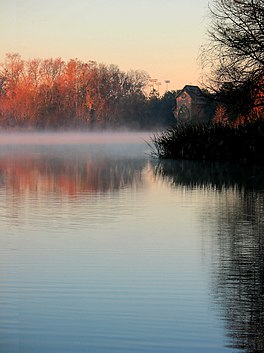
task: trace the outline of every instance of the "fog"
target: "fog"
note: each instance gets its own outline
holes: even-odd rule
[[[152,133],[150,132],[131,132],[127,131],[119,132],[100,131],[94,132],[51,132],[20,132],[0,133],[0,158],[11,158],[22,159],[26,156],[39,156],[48,154],[60,158],[66,155],[70,158],[78,159],[81,158],[86,158],[91,155],[95,158],[102,158],[103,156],[113,158],[145,158],[150,155],[150,148],[148,144],[150,142]]]
[[[152,133],[150,132],[127,132],[129,131],[121,132],[113,132],[102,132],[20,132],[0,133],[0,145],[62,145],[97,144],[135,144],[142,143],[149,140]]]

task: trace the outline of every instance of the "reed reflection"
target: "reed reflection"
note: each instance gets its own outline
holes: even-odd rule
[[[225,319],[227,323],[227,327],[231,340],[232,347],[238,348],[240,352],[257,353],[264,352],[264,240],[263,236],[264,232],[264,191],[246,190],[239,193],[239,201],[232,205],[227,205],[226,209],[219,213],[219,224],[216,241],[217,241],[217,254],[212,273],[213,283],[213,295],[216,302],[220,304],[221,310],[221,314]]]
[[[182,161],[164,160],[157,164],[153,164],[154,173],[156,177],[165,179],[174,186],[183,186],[191,188],[198,187],[212,187],[218,189],[234,187],[240,190],[245,189],[257,189],[259,190],[264,189],[264,170],[263,165],[252,166],[229,163],[205,163],[197,161]]]
[[[211,294],[220,316],[225,321],[226,333],[230,347],[241,353],[264,353],[264,222],[264,189],[263,166],[250,167],[227,164],[209,164],[190,162],[165,161],[153,167],[156,175],[176,187],[200,188],[214,190],[219,196],[217,205],[209,205],[206,211],[208,219],[216,219],[216,224],[212,233],[212,248],[211,281],[212,285]]]

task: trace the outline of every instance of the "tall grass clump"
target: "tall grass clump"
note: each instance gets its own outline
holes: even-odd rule
[[[251,122],[247,122],[239,124],[226,123],[226,124],[212,122],[199,124],[192,124],[180,125],[166,129],[165,131],[153,135],[151,139],[151,143],[153,147],[152,155],[162,159],[175,159],[219,161],[257,162],[263,160],[264,152],[264,120],[258,120]]]

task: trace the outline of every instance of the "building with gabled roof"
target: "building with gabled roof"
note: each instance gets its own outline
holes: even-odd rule
[[[204,122],[210,120],[209,106],[211,106],[211,101],[206,97],[198,86],[185,85],[183,89],[176,95],[176,105],[173,111],[175,117],[178,123],[191,122]]]

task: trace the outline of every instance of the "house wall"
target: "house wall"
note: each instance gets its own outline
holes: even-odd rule
[[[174,111],[174,115],[178,123],[179,122],[186,122],[190,121],[197,122],[203,122],[209,120],[208,109],[208,105],[209,103],[207,99],[201,95],[192,95],[192,97],[184,90],[176,99],[176,107]],[[187,109],[189,111],[184,113]]]
[[[180,96],[176,98],[176,108],[174,112],[176,119],[180,119],[180,120],[187,119],[189,120],[191,118],[192,114],[192,100],[190,96],[189,96],[187,92],[182,92]],[[186,115],[185,117],[183,116],[180,118],[180,113],[182,109],[183,106],[187,108],[189,110],[190,114],[189,119]]]

